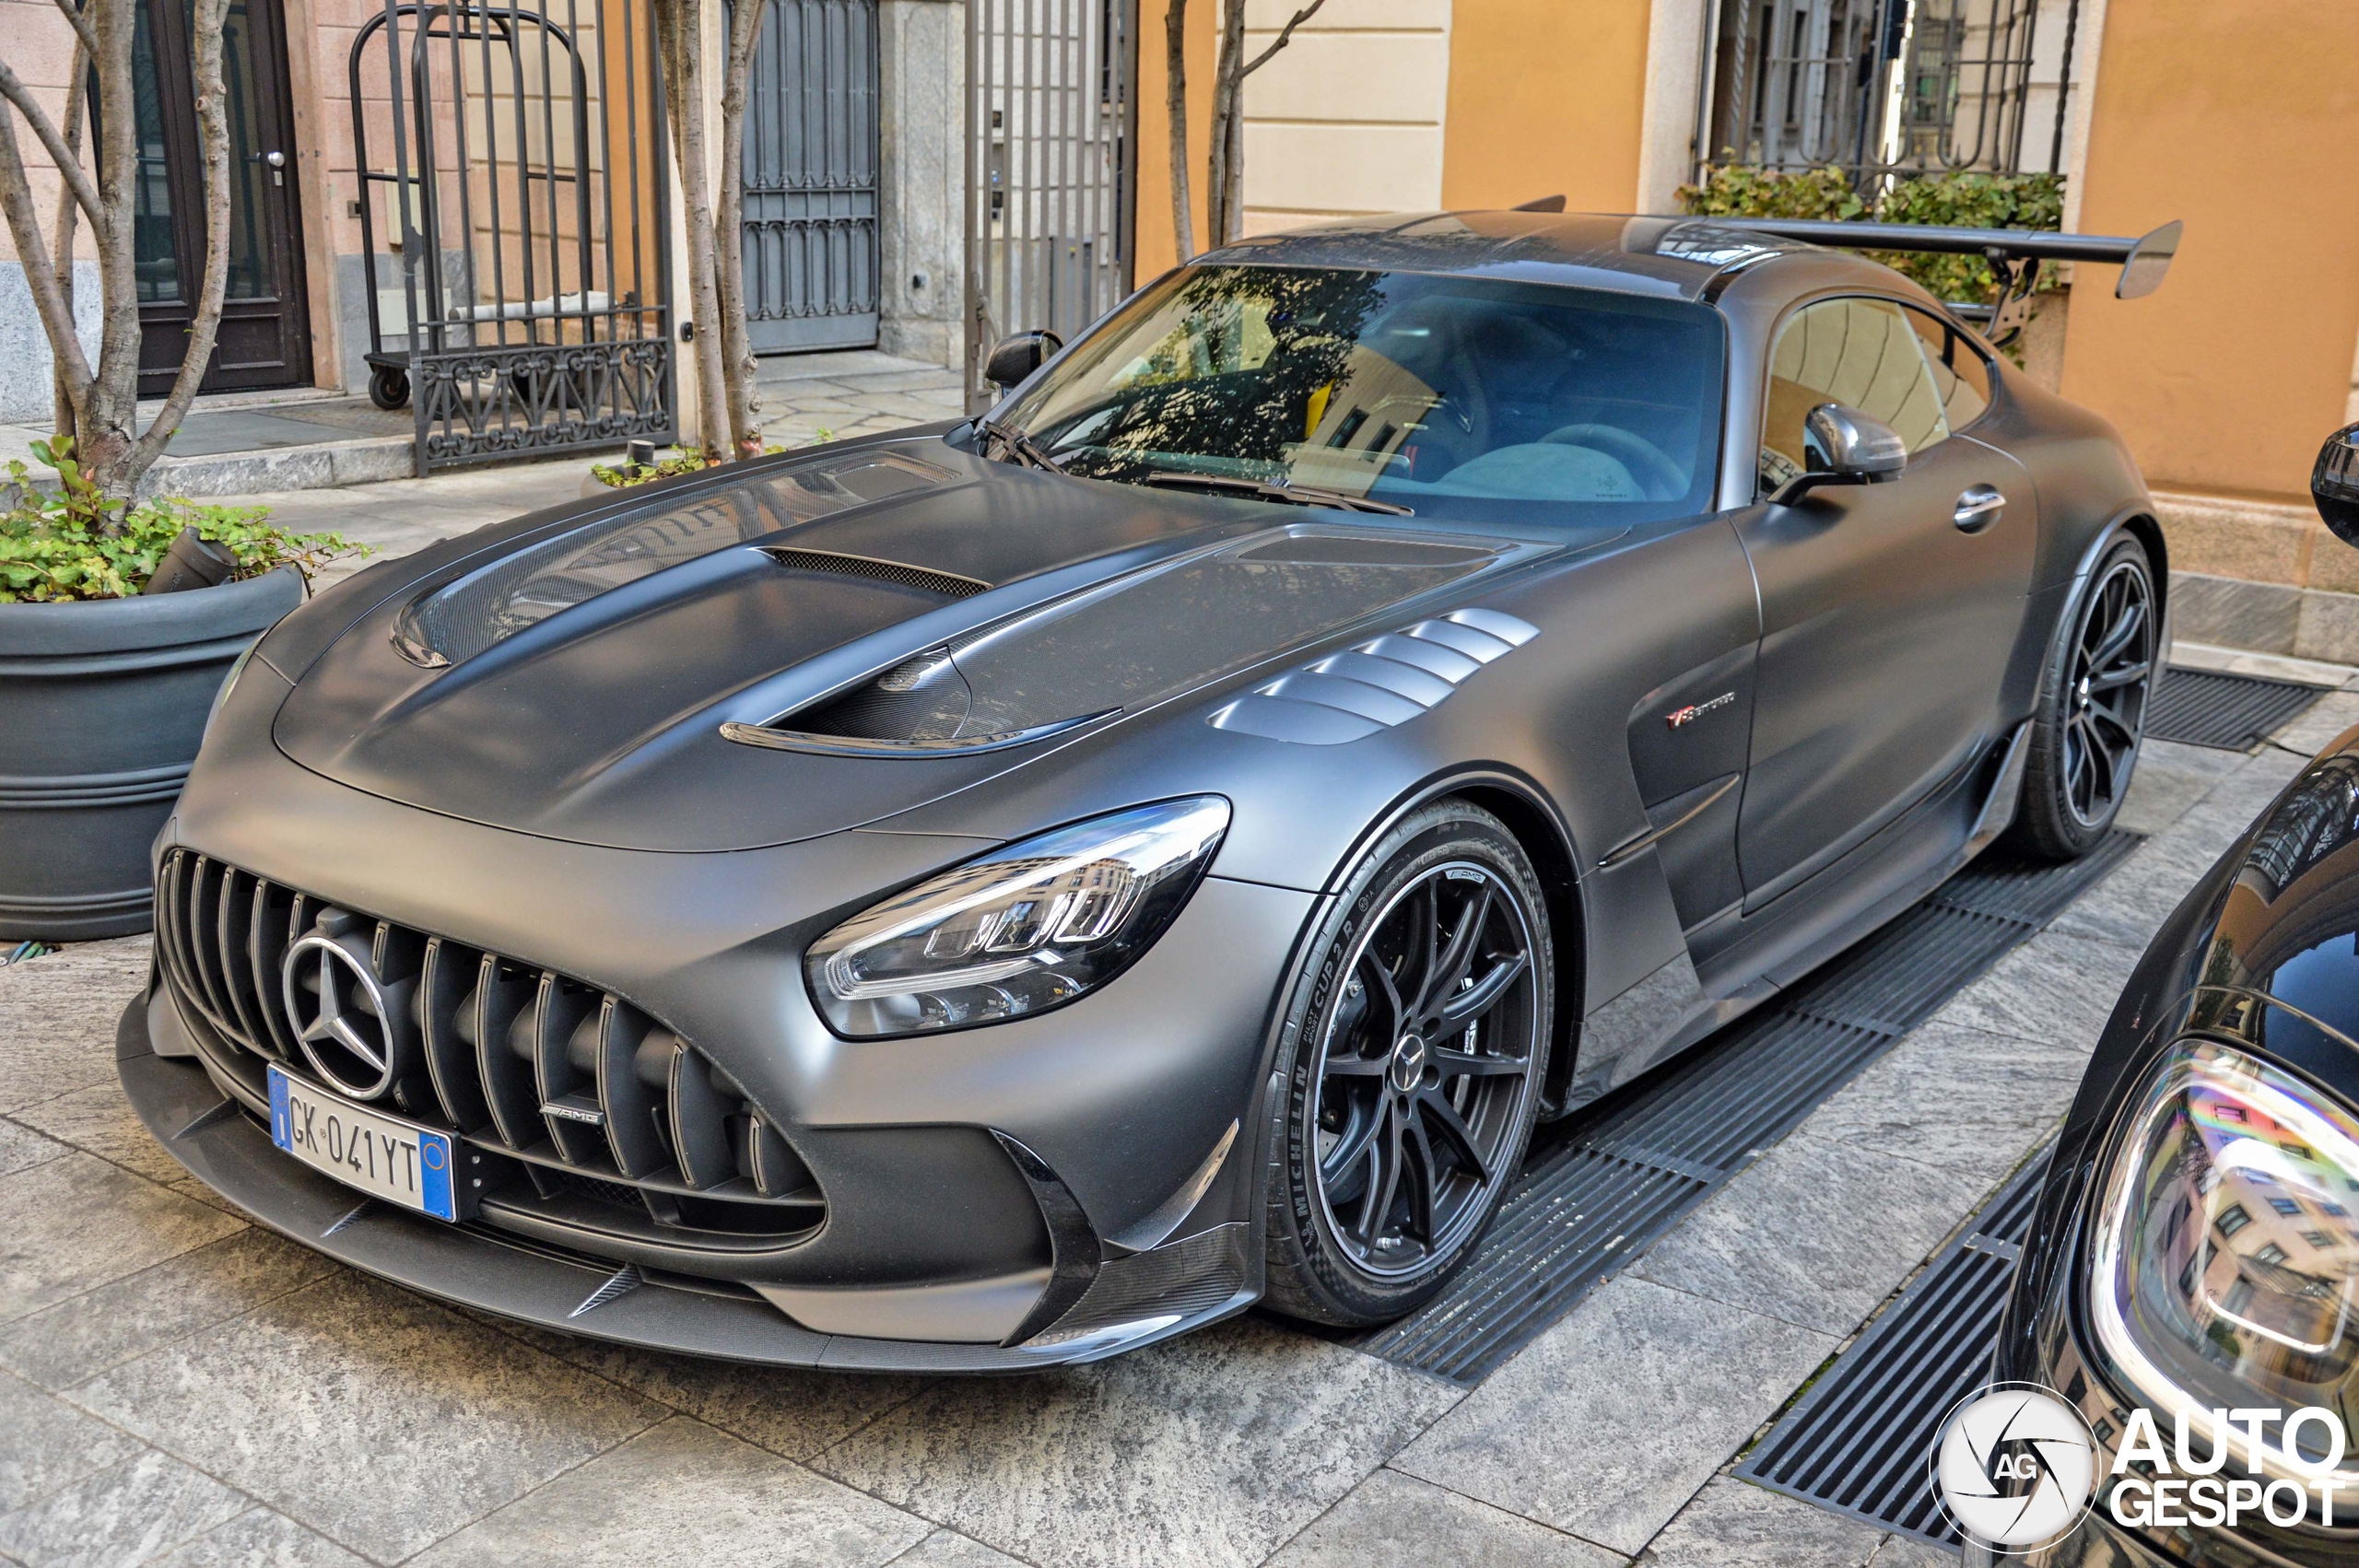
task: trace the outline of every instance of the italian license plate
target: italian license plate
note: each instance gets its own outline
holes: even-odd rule
[[[274,1064],[269,1070],[272,1139],[276,1146],[361,1192],[403,1208],[449,1221],[457,1220],[452,1141],[449,1135],[353,1105],[293,1078]]]

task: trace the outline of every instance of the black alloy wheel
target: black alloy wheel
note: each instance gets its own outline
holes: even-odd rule
[[[1298,1316],[1339,1325],[1388,1321],[1429,1298],[1472,1251],[1520,1167],[1540,1097],[1553,1001],[1552,957],[1544,903],[1528,859],[1497,819],[1461,802],[1420,811],[1370,854],[1331,923],[1295,1040],[1287,1138],[1272,1181],[1271,1305]]]
[[[2015,835],[2021,845],[2049,859],[2070,859],[2093,848],[2110,827],[2128,791],[2142,738],[2145,715],[2155,678],[2160,632],[2153,576],[2144,549],[2135,539],[2123,538],[2102,559],[2045,673]]]

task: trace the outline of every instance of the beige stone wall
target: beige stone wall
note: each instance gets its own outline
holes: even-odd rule
[[[0,38],[5,38],[8,64],[33,93],[53,123],[62,124],[74,42],[71,29],[51,0],[0,0]],[[54,216],[60,183],[53,160],[19,117],[16,124],[18,144],[28,166],[45,239],[50,235],[50,220]],[[17,253],[8,227],[0,224],[0,259],[14,260]]]
[[[1442,205],[1452,0],[1329,0],[1327,6],[1297,31],[1288,47],[1247,80],[1245,99],[1246,232],[1266,232],[1342,216],[1434,209]],[[1267,48],[1297,7],[1285,0],[1248,0],[1248,58]]]

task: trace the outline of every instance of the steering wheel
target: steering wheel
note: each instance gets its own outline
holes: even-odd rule
[[[1659,448],[1638,435],[1617,427],[1595,423],[1577,423],[1557,428],[1542,439],[1543,442],[1577,446],[1597,451],[1620,462],[1640,484],[1647,499],[1659,501],[1676,498],[1687,490],[1687,478],[1680,466]]]

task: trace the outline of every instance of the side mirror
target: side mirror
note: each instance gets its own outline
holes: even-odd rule
[[[2327,527],[2344,543],[2359,545],[2359,425],[2351,425],[2330,436],[2321,449],[2312,473],[2311,488],[2316,507]]]
[[[1890,427],[1854,407],[1828,402],[1811,410],[1804,422],[1805,472],[1786,483],[1770,497],[1773,504],[1790,505],[1819,486],[1833,484],[1852,485],[1877,483],[1899,477],[1908,459],[1905,442]]]
[[[988,380],[1004,390],[1017,386],[1063,346],[1062,339],[1052,332],[1036,330],[1005,337],[993,347],[985,364],[984,374]]]

